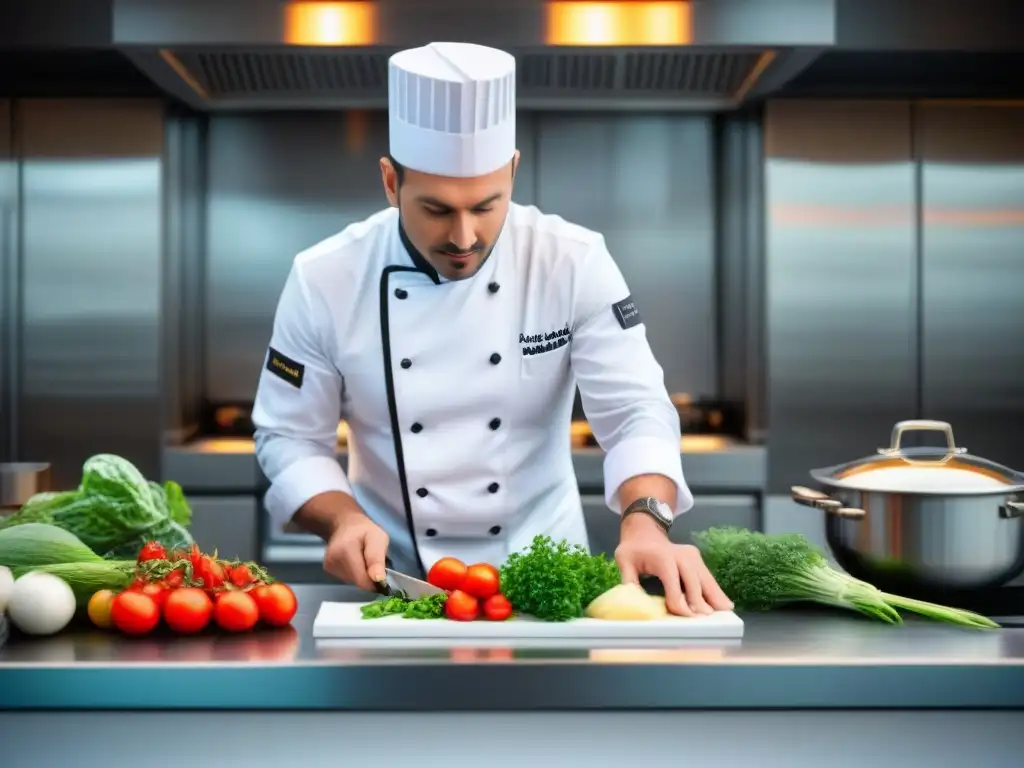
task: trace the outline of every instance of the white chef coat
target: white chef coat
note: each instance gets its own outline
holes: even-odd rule
[[[390,537],[389,555],[396,567],[415,574],[445,555],[500,566],[510,553],[527,547],[537,533],[587,547],[587,534],[572,460],[569,428],[576,384],[592,431],[604,451],[605,502],[616,514],[621,512],[617,491],[624,481],[639,474],[663,474],[677,483],[676,515],[689,509],[693,502],[681,465],[679,416],[667,393],[662,369],[651,352],[639,311],[601,235],[533,208],[513,204],[493,251],[472,278],[447,282],[413,249],[401,231],[397,209],[388,208],[297,255],[279,302],[253,411],[258,461],[271,483],[264,502],[275,523],[283,526],[308,499],[327,490],[348,492]],[[348,475],[336,460],[336,428],[341,417],[350,425]]]

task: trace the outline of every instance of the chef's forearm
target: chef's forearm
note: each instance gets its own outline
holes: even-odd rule
[[[329,491],[317,495],[308,500],[294,515],[293,520],[298,526],[318,536],[326,541],[354,515],[365,515],[357,501],[351,495],[338,491]]]
[[[678,489],[674,481],[666,476],[658,474],[646,474],[630,478],[622,483],[618,494],[621,506],[619,512],[623,511],[635,501],[641,498],[653,497],[665,503],[674,509],[677,499]]]
[[[678,494],[678,489],[674,481],[664,475],[649,474],[632,477],[621,484],[618,496],[621,504],[620,513],[638,499],[652,497],[667,504],[674,510]],[[636,532],[649,528],[663,532],[654,519],[645,514],[632,514],[622,519],[620,530],[620,538],[628,536]]]

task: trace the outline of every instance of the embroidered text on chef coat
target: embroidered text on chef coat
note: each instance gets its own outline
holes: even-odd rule
[[[625,330],[640,324],[642,320],[637,306],[631,295],[613,305],[613,311],[617,320],[622,328]]]
[[[266,369],[283,380],[297,388],[302,388],[305,370],[304,365],[280,353],[272,347],[268,347]]]
[[[523,355],[531,355],[542,354],[566,346],[572,339],[572,331],[567,323],[563,328],[547,332],[532,334],[519,333],[519,341]]]

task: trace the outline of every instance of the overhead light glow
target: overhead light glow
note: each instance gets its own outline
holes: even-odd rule
[[[545,7],[545,42],[549,45],[574,46],[662,46],[685,45],[692,43],[692,11],[690,2],[659,0],[651,2],[565,1],[547,3]]]
[[[285,21],[285,42],[292,45],[311,46],[360,46],[373,44],[376,40],[377,20],[377,8],[375,2],[332,2],[315,0],[307,2],[289,2],[284,5]]]

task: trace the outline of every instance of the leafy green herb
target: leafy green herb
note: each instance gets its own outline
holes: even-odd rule
[[[186,549],[194,542],[187,528],[191,520],[191,510],[180,486],[171,480],[161,484],[146,480],[135,466],[124,458],[107,454],[97,454],[84,462],[81,485],[74,490],[36,494],[25,503],[19,511],[0,521],[0,528],[9,528],[33,522],[54,525],[77,536],[85,545],[108,560],[132,559],[147,541],[157,541],[167,549]]]
[[[502,591],[516,610],[546,621],[566,621],[581,617],[585,608],[593,599],[621,582],[621,575],[615,562],[602,555],[592,555],[583,548],[564,541],[555,544],[548,536],[536,536],[528,550],[511,554],[500,569]]]
[[[447,599],[447,594],[442,593],[425,596],[416,600],[410,601],[403,613],[404,618],[419,619],[438,619],[444,617],[445,606]]]
[[[366,605],[361,608],[361,612],[364,619],[380,618],[389,615],[404,613],[409,601],[404,598],[395,596],[373,602]]]
[[[414,600],[409,599],[401,595],[396,595],[367,604],[361,608],[362,618],[367,619],[380,618],[391,615],[400,615],[410,619],[438,619],[443,617],[447,594],[434,594]]]
[[[897,607],[947,623],[974,628],[999,628],[998,624],[975,613],[887,594],[868,583],[831,568],[823,554],[800,534],[771,535],[739,528],[726,526],[711,528],[694,534],[693,538],[713,576],[739,610],[765,611],[798,601],[808,601],[855,611],[890,624],[903,623]]]

